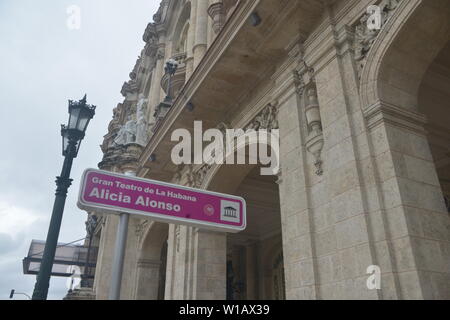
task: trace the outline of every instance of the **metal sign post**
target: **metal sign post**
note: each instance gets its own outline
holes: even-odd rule
[[[118,228],[115,247],[114,258],[112,266],[111,284],[110,289],[109,296],[109,300],[120,300],[121,285],[122,279],[123,270],[125,254],[128,231],[129,219],[129,214],[124,212],[120,213],[119,220]],[[125,175],[131,177],[136,176],[136,172],[126,172]]]

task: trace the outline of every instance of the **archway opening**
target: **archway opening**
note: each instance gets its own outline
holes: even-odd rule
[[[153,222],[148,229],[145,237],[141,245],[139,257],[137,264],[136,300],[163,300],[165,295],[165,282],[166,276],[167,254],[168,224]]]
[[[223,182],[210,185],[210,189],[223,192],[228,192],[243,197],[247,204],[247,229],[241,233],[227,235],[227,300],[254,300],[259,299],[280,300],[285,299],[285,284],[281,224],[279,192],[276,176],[261,176],[259,166],[233,166],[233,170],[225,168],[226,173],[216,175],[215,181]],[[229,189],[232,185],[234,190]],[[235,183],[226,183],[231,181]]]
[[[431,152],[447,207],[447,211],[450,212],[450,132],[449,128],[450,118],[450,40],[434,60],[428,69],[423,78],[419,91],[418,99],[419,103],[419,112],[425,115],[427,120],[426,129]]]
[[[389,33],[382,33],[369,58],[370,64],[366,66],[361,84],[362,91],[361,96],[365,106],[382,105],[388,123],[395,123],[389,127],[388,137],[394,151],[400,177],[408,179],[409,187],[404,191],[416,189],[413,193],[419,194],[419,189],[424,198],[419,201],[412,199],[409,203],[432,212],[440,212],[444,210],[444,198],[449,211],[450,175],[450,132],[448,128],[450,117],[450,49],[450,3],[445,0],[423,1],[402,2],[397,19],[403,18],[406,23],[399,25],[392,25]],[[378,75],[370,80],[366,77],[372,73]],[[372,87],[372,80],[377,84]]]

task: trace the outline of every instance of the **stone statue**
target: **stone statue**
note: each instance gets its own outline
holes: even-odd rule
[[[115,145],[125,145],[136,142],[136,128],[137,130],[136,120],[133,119],[131,115],[128,116],[128,121],[121,127],[114,141]]]
[[[147,130],[148,127],[146,113],[147,115],[147,109],[148,99],[145,98],[143,94],[142,94],[138,97],[140,98],[137,104],[137,111],[136,134],[136,143],[142,145],[140,146],[145,146],[147,142],[148,137]]]

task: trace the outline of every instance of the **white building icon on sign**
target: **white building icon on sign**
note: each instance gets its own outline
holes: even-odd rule
[[[237,210],[232,207],[225,207],[224,210],[225,211],[224,216],[227,217],[235,218],[239,217],[237,215]]]
[[[239,203],[225,200],[221,200],[221,220],[224,221],[232,222],[236,223],[240,223],[240,210]]]

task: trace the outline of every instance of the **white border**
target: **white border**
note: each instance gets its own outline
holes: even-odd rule
[[[77,205],[80,209],[88,211],[98,211],[109,214],[114,214],[127,213],[132,215],[136,215],[148,217],[155,221],[167,223],[171,223],[203,228],[211,230],[235,233],[245,230],[247,226],[246,213],[246,202],[244,198],[232,195],[225,194],[201,189],[197,189],[144,178],[128,176],[107,171],[88,168],[83,173],[79,191]],[[89,203],[83,199],[83,196],[87,180],[87,175],[91,172],[95,172],[106,175],[133,180],[141,181],[147,183],[191,191],[193,192],[218,196],[231,199],[237,200],[241,203],[243,208],[242,213],[242,218],[243,222],[242,226],[225,225],[211,222],[201,221],[170,216],[163,216],[163,214],[146,212],[138,210],[123,208],[119,208],[111,205],[101,204],[95,204]]]

